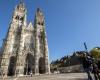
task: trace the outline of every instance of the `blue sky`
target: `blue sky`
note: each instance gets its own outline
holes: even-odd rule
[[[83,50],[84,50],[84,46],[83,43],[86,42],[89,50],[93,48],[93,47],[100,46],[100,0],[24,0],[25,3],[27,8],[27,14],[28,22],[30,21],[34,22],[34,18],[36,10],[39,6],[42,9],[45,16],[46,22],[46,29],[49,47],[50,61],[61,57],[65,55],[69,55],[73,53],[74,51]],[[3,37],[4,38],[5,38],[9,25],[11,21],[12,14],[14,10],[14,8],[19,2],[19,0],[0,0],[0,46],[2,42]]]

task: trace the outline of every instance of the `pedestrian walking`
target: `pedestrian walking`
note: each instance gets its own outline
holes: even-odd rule
[[[30,73],[30,74],[32,78],[33,73],[32,75],[32,70]]]
[[[95,63],[92,64],[93,68],[93,72],[95,80],[100,80],[99,70],[97,64]]]
[[[100,58],[97,63],[97,64],[99,70],[99,74],[100,72]]]
[[[93,80],[92,71],[92,61],[93,61],[90,56],[88,56],[86,52],[78,52],[82,54],[80,55],[79,56],[79,60],[80,60],[85,72],[86,72],[88,76],[88,80]]]

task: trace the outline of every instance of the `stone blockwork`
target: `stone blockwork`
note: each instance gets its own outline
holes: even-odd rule
[[[1,66],[2,72],[9,76],[16,75],[25,75],[30,74],[31,71],[34,74],[49,74],[50,72],[48,52],[48,45],[46,36],[45,27],[45,21],[44,16],[41,10],[41,9],[38,8],[36,12],[34,23],[34,25],[30,22],[31,23],[27,24],[27,14],[26,16],[27,11],[24,3],[21,1],[15,8],[14,13],[13,11],[12,21],[11,21],[9,29],[3,46],[4,46],[3,51]]]

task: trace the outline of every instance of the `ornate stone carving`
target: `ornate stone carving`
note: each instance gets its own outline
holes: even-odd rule
[[[29,74],[32,70],[33,74],[45,73],[49,73],[50,72],[48,56],[48,47],[47,40],[45,35],[46,35],[44,28],[45,23],[44,22],[44,17],[42,11],[39,9],[38,8],[36,13],[34,26],[34,28],[32,23],[29,23],[29,25],[25,25],[27,24],[26,19],[26,9],[24,3],[21,2],[15,9],[12,19],[12,21],[10,25],[10,27],[7,34],[6,40],[7,40],[5,44],[2,58],[1,67],[3,72],[7,72],[4,74],[12,76],[16,74],[22,75],[23,74]]]

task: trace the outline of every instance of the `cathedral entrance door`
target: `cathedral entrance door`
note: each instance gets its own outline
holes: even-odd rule
[[[30,54],[27,54],[26,59],[26,63],[24,71],[24,74],[29,75],[30,75],[31,71],[33,74],[34,70],[33,67],[34,69],[34,56]]]
[[[13,55],[10,59],[10,61],[8,69],[8,76],[14,76],[15,74],[16,62],[16,57],[14,56]]]
[[[39,60],[39,72],[40,74],[44,74],[45,72],[45,59],[41,57]]]

